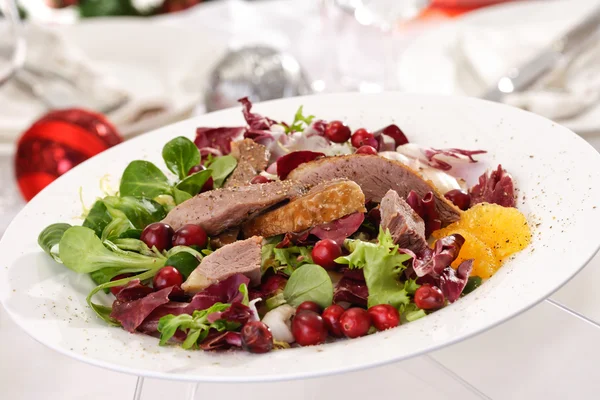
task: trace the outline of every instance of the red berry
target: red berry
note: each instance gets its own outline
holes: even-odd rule
[[[321,266],[326,269],[333,269],[338,265],[335,261],[335,259],[341,256],[342,252],[340,247],[334,240],[330,239],[324,239],[317,242],[313,248],[311,255],[312,255],[313,262]]]
[[[400,316],[398,310],[394,307],[388,304],[380,304],[369,308],[368,313],[371,318],[373,324],[377,330],[381,331],[395,327],[400,324]]]
[[[252,184],[261,184],[271,182],[273,181],[269,179],[268,178],[261,175],[257,175],[249,182]]]
[[[378,149],[378,143],[373,134],[363,128],[360,128],[352,135],[351,139],[351,143],[353,147],[358,148],[364,145],[368,145]]]
[[[350,139],[351,131],[349,127],[340,121],[333,121],[328,123],[325,129],[325,136],[333,142],[338,143],[343,143]]]
[[[266,353],[272,350],[273,346],[273,336],[268,326],[262,322],[258,321],[250,321],[244,325],[241,332],[242,342],[242,347],[249,352],[254,353]]]
[[[204,184],[200,191],[200,193],[202,193],[208,191],[213,190],[214,186],[214,181],[211,175]],[[201,171],[206,170],[205,166],[201,164],[200,164],[191,168],[188,172],[188,176]]]
[[[335,304],[326,308],[323,312],[322,317],[324,321],[326,327],[329,332],[329,334],[335,337],[343,337],[344,335],[341,328],[340,319],[341,315],[345,312],[345,309],[339,305]]]
[[[201,226],[192,224],[187,224],[182,227],[175,232],[173,236],[172,241],[173,246],[197,246],[203,249],[206,245],[208,240],[207,234]]]
[[[350,308],[341,315],[339,320],[341,327],[341,329],[345,336],[349,338],[354,338],[366,335],[370,329],[371,323],[371,318],[367,311],[361,308]]]
[[[445,197],[462,210],[467,210],[470,206],[471,200],[471,196],[467,193],[458,189],[448,191],[445,195]]]
[[[125,274],[120,274],[110,279],[111,282],[126,278],[135,275],[131,273],[123,273]],[[116,296],[123,288],[123,286],[116,286],[110,288],[111,293]]]
[[[321,308],[319,305],[314,302],[310,301],[305,301],[299,305],[296,310],[296,312],[305,311],[312,311],[316,313],[320,313],[321,312]]]
[[[418,307],[424,310],[435,310],[443,307],[445,301],[443,293],[438,287],[426,284],[419,287],[415,292],[414,297],[414,301],[417,306]]]
[[[292,333],[296,342],[302,346],[316,345],[319,344],[324,343],[327,337],[327,330],[324,321],[320,315],[312,311],[303,310],[296,314],[292,321]]]
[[[147,246],[151,248],[154,246],[160,251],[167,250],[171,247],[171,243],[172,239],[174,233],[172,228],[167,224],[159,222],[146,226],[141,235],[140,238]]]
[[[159,270],[153,279],[153,286],[156,291],[173,286],[180,286],[183,282],[183,277],[181,273],[175,268],[171,266],[165,266]]]
[[[363,145],[357,149],[355,153],[358,154],[376,155],[378,154],[377,150],[373,147],[368,145]]]

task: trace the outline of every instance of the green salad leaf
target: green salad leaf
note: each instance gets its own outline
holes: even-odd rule
[[[234,157],[230,155],[223,156],[217,157],[210,163],[209,169],[211,170],[215,188],[221,188],[225,180],[235,169],[237,165],[237,161]]]
[[[177,330],[181,330],[187,334],[186,340],[182,343],[182,348],[186,349],[190,349],[206,338],[211,328],[221,332],[227,330],[232,331],[238,329],[240,325],[239,323],[234,323],[222,320],[218,320],[212,323],[208,322],[208,316],[213,313],[225,311],[230,307],[230,304],[216,303],[208,309],[194,311],[192,315],[186,314],[182,314],[177,316],[170,314],[160,318],[157,329],[160,333],[160,345],[165,345],[175,334]]]
[[[241,303],[246,306],[250,305],[249,304],[249,293],[247,285],[245,283],[241,283],[239,287],[239,291],[243,294],[243,298]]]
[[[416,283],[416,279],[408,279],[404,284],[404,288],[407,292],[410,295],[414,295],[416,291],[421,285],[420,285]]]
[[[302,131],[311,124],[315,117],[314,115],[310,115],[306,117],[303,114],[303,106],[300,106],[297,111],[294,117],[294,120],[292,124],[286,127],[284,126],[286,133],[301,132]]]
[[[97,200],[93,205],[88,214],[82,225],[83,226],[91,229],[95,232],[98,237],[101,237],[103,231],[110,222],[111,222],[112,218],[102,200]]]
[[[118,238],[124,233],[128,231],[133,228],[130,221],[125,218],[115,218],[107,225],[102,232],[101,237],[101,241],[109,240],[113,240]]]
[[[409,297],[404,284],[399,281],[399,275],[406,267],[402,264],[412,257],[399,253],[398,246],[394,244],[388,230],[384,232],[381,228],[378,237],[378,243],[373,243],[356,240],[348,240],[344,243],[351,252],[349,255],[337,258],[336,263],[345,264],[352,268],[362,268],[369,293],[368,302],[369,307],[380,304],[390,304],[397,308],[401,305],[409,303]]]
[[[191,199],[193,196],[187,192],[174,187],[173,190],[173,198],[175,202],[176,206],[182,203],[187,200]]]
[[[79,226],[73,226],[66,230],[59,243],[59,255],[65,266],[79,273],[90,273],[107,267],[117,269],[123,272],[137,272],[151,270],[164,265],[165,258],[152,257],[132,252],[124,251],[117,253],[108,249],[99,238],[95,235],[94,231],[88,228]]]
[[[469,277],[466,285],[463,290],[462,295],[465,295],[470,293],[476,289],[481,285],[483,281],[481,277],[477,276],[473,276]]]
[[[212,170],[208,169],[206,170],[197,172],[185,178],[179,182],[175,187],[180,190],[188,193],[193,196],[199,193],[203,186],[206,182],[211,176]]]
[[[51,225],[47,227],[42,231],[38,237],[38,243],[41,248],[56,261],[62,264],[62,262],[56,249],[55,246],[59,244],[64,234],[72,226],[65,223],[57,223]]]
[[[192,141],[185,137],[181,136],[173,139],[164,146],[162,152],[162,156],[169,170],[178,176],[181,181],[187,176],[190,169],[196,165],[200,164],[201,160],[199,149],[197,147]]]
[[[277,272],[281,272],[289,276],[299,267],[306,264],[312,264],[311,247],[294,246],[285,248],[276,248],[276,243],[264,244],[261,251],[261,262],[262,272],[264,273],[270,268]]]
[[[298,306],[305,301],[313,301],[323,308],[325,308],[332,304],[333,298],[333,285],[327,271],[320,266],[315,264],[305,264],[294,271],[287,282],[283,294],[286,302],[294,307]]]
[[[175,268],[183,275],[183,279],[186,280],[189,276],[196,268],[199,264],[200,260],[192,254],[188,252],[181,251],[176,253],[172,255],[166,260],[165,265],[171,266]]]
[[[156,167],[153,163],[142,160],[135,160],[128,165],[122,175],[119,191],[121,196],[129,196],[150,198],[154,198],[162,194],[171,194],[172,188],[167,178],[162,171]]]
[[[119,238],[127,238],[140,239],[141,235],[143,231],[142,229],[130,229],[120,234]]]
[[[410,303],[406,305],[401,305],[399,310],[401,318],[401,323],[411,322],[423,317],[426,316],[426,312],[418,307],[417,307],[415,303]]]
[[[145,198],[140,198],[129,196],[124,196],[120,197],[114,196],[106,196],[103,200],[109,214],[113,219],[120,218],[129,220],[135,229],[142,229],[152,223],[162,220],[167,215],[164,209],[158,202]]]

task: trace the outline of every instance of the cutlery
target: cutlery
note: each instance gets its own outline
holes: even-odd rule
[[[561,37],[553,42],[543,50],[521,66],[515,67],[508,71],[506,75],[500,78],[494,86],[488,89],[482,98],[493,101],[500,101],[507,94],[526,90],[551,71],[566,57],[581,52],[581,50],[591,43],[594,36],[600,25],[600,6],[595,8],[590,14]]]

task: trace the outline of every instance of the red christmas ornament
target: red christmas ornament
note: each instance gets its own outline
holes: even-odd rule
[[[29,200],[55,179],[83,161],[123,141],[116,129],[103,115],[80,109],[67,109],[50,112],[33,124],[22,136],[19,140],[15,160],[15,170],[20,191],[25,199]]]

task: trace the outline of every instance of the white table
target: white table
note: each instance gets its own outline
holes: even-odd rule
[[[265,400],[285,398],[292,400],[341,398],[351,400],[377,398],[460,399],[554,399],[595,398],[600,391],[600,380],[596,379],[597,361],[600,357],[600,331],[592,325],[545,302],[509,322],[471,339],[425,356],[370,370],[317,379],[270,384],[240,384],[233,387],[223,384],[201,384],[195,398]],[[31,339],[11,322],[0,307],[0,398],[14,400],[42,398],[46,400],[83,399],[131,399],[135,391],[136,377],[121,374],[79,363],[54,352]],[[600,282],[600,254],[571,282],[551,297],[594,320],[600,321],[600,293],[595,282]],[[143,399],[186,398],[190,385],[169,381],[145,380]],[[16,210],[22,205],[14,194],[16,189],[12,180],[12,160],[8,157],[0,158],[0,176],[3,187],[0,193],[0,210]],[[229,35],[216,18],[206,18],[201,7],[192,13],[164,18],[158,22],[193,25],[200,22],[213,25],[216,34]],[[586,137],[600,151],[600,135]],[[212,15],[224,15],[224,9],[213,8]],[[2,211],[1,225],[11,216]],[[0,233],[6,228],[0,225]]]

